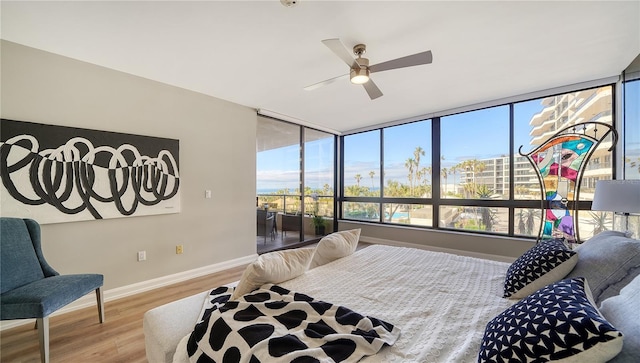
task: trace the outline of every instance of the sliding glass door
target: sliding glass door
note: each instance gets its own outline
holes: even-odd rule
[[[286,122],[259,116],[258,120],[256,140],[256,202],[258,230],[257,242],[259,252],[288,247],[304,241],[313,240],[332,231],[334,216],[334,173],[335,135]],[[262,214],[268,218],[273,217],[274,227],[267,221],[267,229],[262,227]]]
[[[305,215],[310,216],[310,223],[305,223],[305,235],[312,236],[319,236],[327,234],[333,231],[334,206],[334,136],[331,134],[311,129],[304,129],[304,153]]]

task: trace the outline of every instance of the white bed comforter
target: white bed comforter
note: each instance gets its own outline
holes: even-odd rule
[[[361,362],[421,362],[476,362],[481,341],[486,323],[512,304],[509,300],[502,298],[504,279],[508,263],[409,248],[374,245],[358,251],[354,254],[308,271],[303,276],[278,284],[283,287],[387,321],[400,328],[401,335],[394,345],[383,348],[378,354],[364,358]],[[173,362],[187,362],[185,344],[180,343]]]

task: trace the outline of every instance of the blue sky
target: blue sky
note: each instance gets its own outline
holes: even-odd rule
[[[509,154],[508,144],[509,130],[509,106],[500,106],[491,108],[444,117],[441,120],[441,151],[444,158],[441,162],[442,166],[448,168],[465,160],[490,158]],[[426,152],[421,158],[420,166],[429,166],[431,162],[431,128],[430,121],[397,126],[385,130],[385,156],[385,178],[406,181],[407,173],[405,162],[408,158],[413,158],[415,147],[420,146]],[[377,174],[380,154],[377,141],[379,130],[347,137],[345,144],[345,185],[355,185],[355,173],[362,176],[361,185],[379,187],[379,175],[372,180],[369,176],[369,172],[374,169]],[[530,150],[529,122],[534,114],[543,108],[539,100],[519,103],[514,110],[516,123],[515,140],[516,149],[522,144],[524,153]]]
[[[442,166],[448,168],[465,160],[491,158],[509,154],[508,143],[509,128],[508,130],[509,110],[508,106],[500,106],[449,116],[441,117],[441,149],[443,157]],[[407,178],[406,159],[414,157],[413,152],[418,145],[426,152],[421,158],[421,166],[431,166],[431,128],[430,121],[413,123],[385,129],[385,179],[393,179],[405,182]],[[379,187],[379,130],[347,136],[345,144],[345,185],[355,185],[355,174],[361,174],[361,185]],[[298,187],[298,145],[259,153],[257,157],[258,173],[258,192],[262,191],[286,188],[292,190]],[[319,190],[325,184],[333,185],[333,147],[332,138],[313,141],[306,144],[306,185]],[[543,109],[539,99],[517,103],[514,107],[515,129],[515,152],[523,144],[523,153],[531,150],[529,133],[531,129],[529,122],[534,115]],[[627,118],[638,120],[640,104],[640,80],[627,89]],[[640,149],[640,122],[627,122],[627,149]],[[372,179],[369,174],[372,170],[375,174]]]
[[[620,142],[625,142],[625,148],[627,156],[639,162],[640,154],[640,80],[634,80],[636,81],[626,83],[625,92],[625,115],[626,119],[625,128],[625,140]],[[640,179],[640,172],[637,167],[633,168],[628,167],[625,171],[625,179]]]
[[[505,142],[508,138],[508,107],[502,106],[443,118],[443,150],[445,157],[442,166],[447,167],[469,158],[491,157],[508,153]],[[386,177],[397,180],[406,179],[405,161],[412,156],[416,146],[421,146],[426,153],[421,158],[421,165],[426,166],[430,164],[431,155],[431,126],[430,121],[414,123],[386,129],[385,136],[385,167]],[[257,177],[257,191],[263,191],[286,188],[293,190],[298,187],[298,175],[299,163],[297,145],[262,152],[257,155],[258,172]],[[345,146],[345,155],[357,155],[357,162],[347,160],[345,164],[346,185],[356,184],[351,179],[356,174],[361,174],[363,185],[379,187],[379,144],[378,140],[379,130],[350,136]],[[308,142],[305,147],[307,173],[305,177],[307,185],[314,189],[320,189],[326,183],[333,186],[333,167],[332,138]],[[523,134],[515,140],[528,145],[528,123],[532,115],[541,109],[539,101],[519,104],[518,113],[524,121]],[[372,169],[375,173],[373,183],[369,174]],[[461,129],[468,131],[464,133],[457,132]],[[490,141],[491,137],[499,140]],[[452,145],[456,147],[446,147]]]

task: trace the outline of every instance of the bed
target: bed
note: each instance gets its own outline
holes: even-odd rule
[[[506,298],[505,277],[512,273],[518,261],[510,263],[411,248],[374,245],[355,251],[355,243],[348,241],[335,253],[335,243],[342,243],[333,234],[327,237],[332,248],[328,255],[312,249],[301,249],[307,262],[293,263],[285,256],[286,271],[252,282],[255,286],[244,286],[247,271],[237,287],[231,286],[226,291],[252,290],[263,283],[274,283],[265,286],[303,294],[317,300],[348,308],[357,313],[389,323],[399,330],[397,338],[390,344],[385,344],[373,354],[366,354],[354,361],[369,362],[478,362],[480,352],[495,356],[496,339],[504,339],[497,330],[505,330],[505,313],[522,311],[521,305],[534,306],[538,291],[525,298]],[[197,322],[201,320],[208,303],[211,308],[212,292],[205,292],[150,310],[144,317],[145,344],[149,362],[189,363],[189,349],[194,350],[192,333]],[[611,311],[610,316],[618,315],[618,325],[629,321],[621,317],[636,312],[640,278],[634,278],[640,268],[639,241],[628,239],[637,256],[629,260],[629,250],[623,253],[635,268],[629,267],[627,271],[637,271],[617,278],[619,285],[613,286],[604,280],[598,283],[598,296],[607,301],[602,307]],[[628,334],[610,327],[597,347],[582,353],[609,359],[621,351],[623,345],[633,348],[629,360],[638,358],[640,342],[629,341]],[[543,274],[556,282],[578,267],[577,253],[563,252],[568,257]],[[581,296],[583,276],[562,280],[563,285],[552,284],[555,290],[542,292],[543,296],[555,296],[569,291],[573,302],[574,289]],[[584,305],[601,304],[588,294],[576,303]],[[587,311],[598,316],[598,327],[607,322],[595,308]],[[637,336],[639,323],[633,322],[626,330]],[[633,291],[620,291],[632,281],[636,286]],[[606,243],[610,243],[611,237],[622,238],[618,235],[605,235]],[[549,282],[543,279],[536,284],[545,287]]]

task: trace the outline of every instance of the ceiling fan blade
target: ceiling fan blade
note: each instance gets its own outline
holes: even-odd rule
[[[371,73],[401,68],[414,66],[432,63],[432,59],[433,59],[431,50],[415,54],[380,63],[370,66],[369,69]]]
[[[339,76],[322,81],[305,87],[304,86],[304,90],[310,91],[318,88],[335,82],[339,80],[348,78],[350,74],[345,74]]]
[[[383,94],[381,91],[373,81],[372,79],[369,79],[369,81],[363,84],[363,85],[369,96],[371,100],[373,100],[382,96]]]
[[[355,60],[352,54],[344,45],[339,39],[335,38],[336,39],[330,39],[322,40],[322,43],[326,46],[335,54],[341,59],[350,67],[361,68]]]

